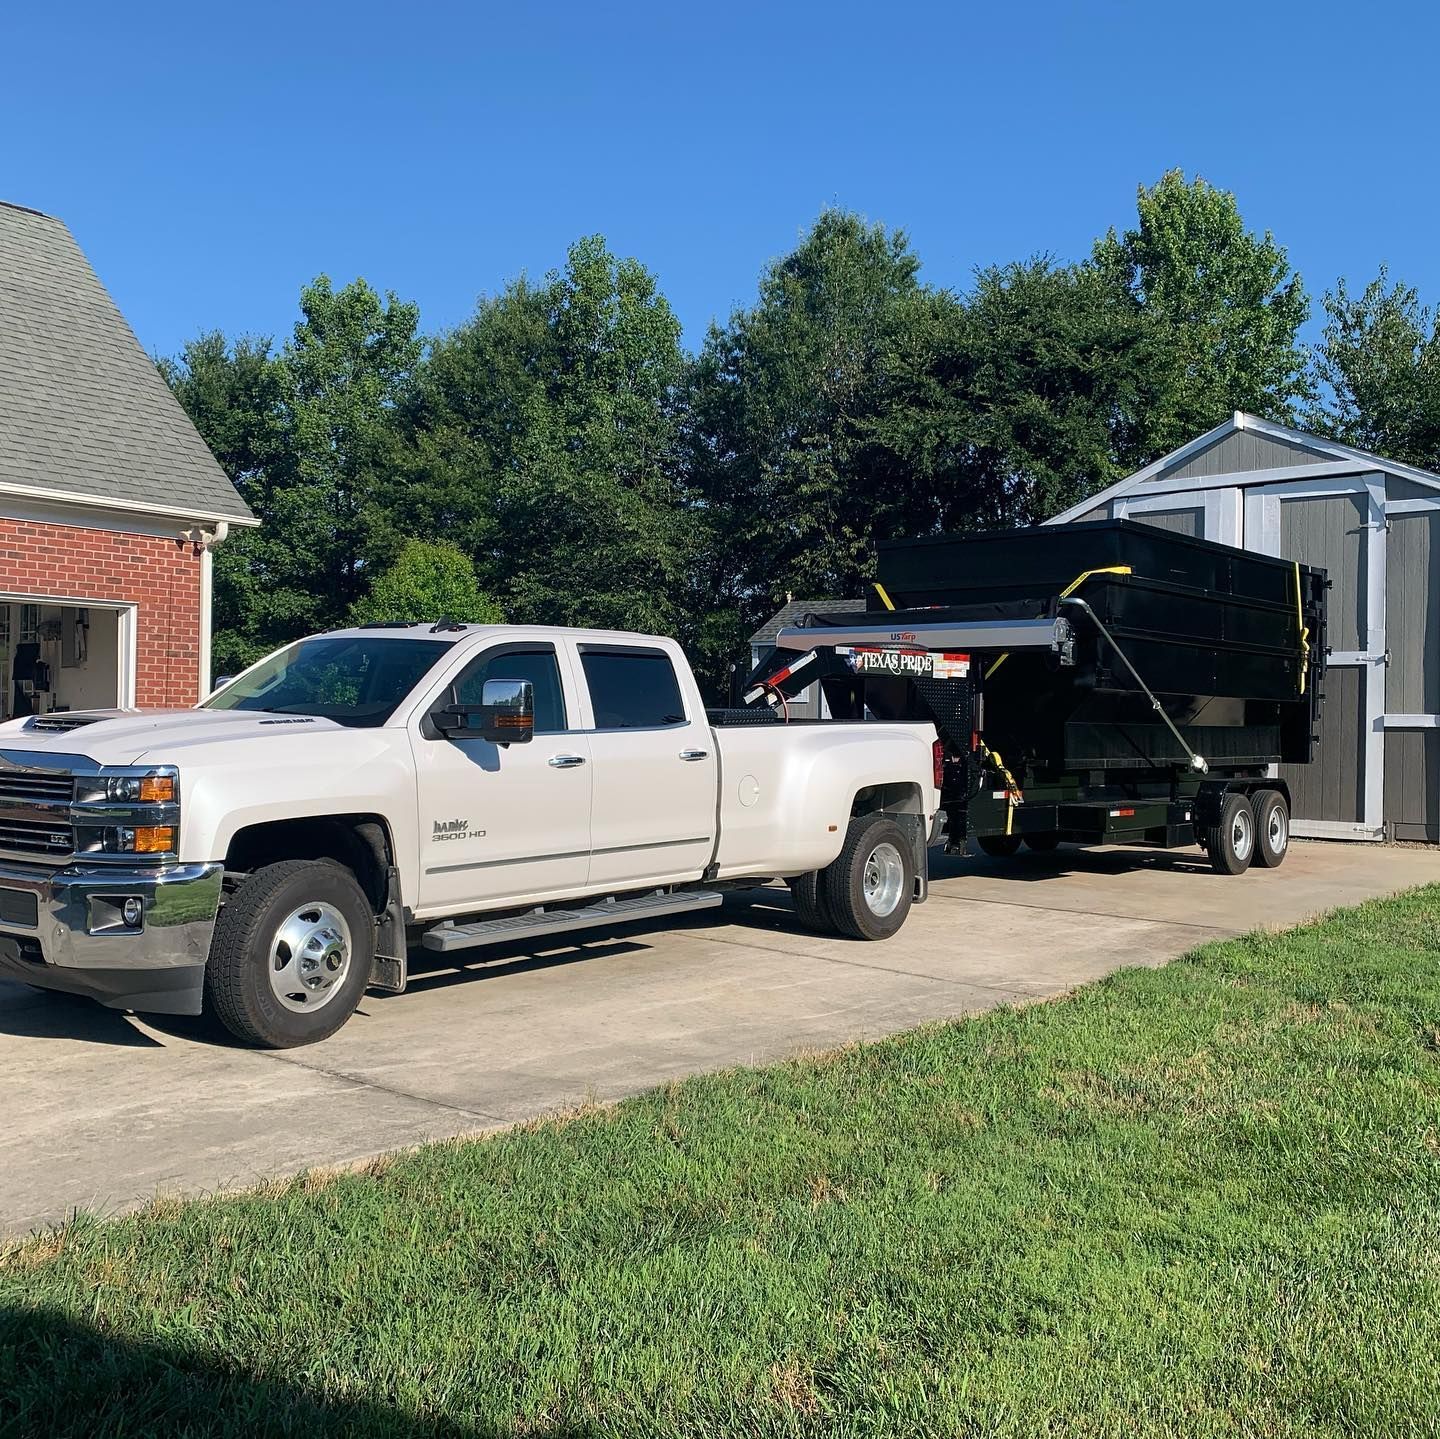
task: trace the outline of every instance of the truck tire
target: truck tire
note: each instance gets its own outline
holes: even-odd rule
[[[1024,836],[1025,846],[1030,850],[1037,853],[1049,853],[1056,850],[1060,842],[1058,833],[1037,833]]]
[[[837,931],[856,939],[878,940],[890,937],[903,926],[914,896],[914,867],[910,839],[897,823],[880,815],[852,818],[840,856],[821,873],[822,903]]]
[[[1250,867],[1256,848],[1256,820],[1249,798],[1242,794],[1231,793],[1226,795],[1222,805],[1219,823],[1207,828],[1205,846],[1213,870],[1219,874],[1238,875]]]
[[[835,933],[836,925],[829,912],[820,872],[813,871],[792,878],[788,881],[795,913],[801,924],[808,929],[823,933]]]
[[[976,835],[976,841],[980,849],[988,856],[996,858],[1006,858],[1015,855],[1020,848],[1021,839],[1018,834]]]
[[[1256,836],[1253,863],[1268,868],[1279,867],[1288,851],[1290,815],[1288,804],[1283,793],[1275,789],[1260,789],[1250,798],[1255,820]]]
[[[374,944],[374,918],[369,902],[349,869],[331,860],[291,860],[268,865],[252,873],[226,901],[219,914],[205,969],[205,1005],[238,1040],[264,1048],[289,1048],[316,1042],[334,1034],[352,1015],[369,982]]]

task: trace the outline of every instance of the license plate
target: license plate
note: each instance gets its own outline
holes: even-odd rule
[[[893,649],[855,647],[847,656],[856,673],[886,675],[907,678],[955,679],[965,677],[969,671],[969,655]]]

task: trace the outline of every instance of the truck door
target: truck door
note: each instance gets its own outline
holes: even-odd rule
[[[670,653],[657,646],[581,641],[576,646],[589,707],[594,819],[590,885],[621,888],[683,882],[700,878],[712,855],[716,816],[717,759],[713,737],[697,695],[687,699]]]
[[[592,780],[589,737],[578,730],[579,694],[567,655],[548,642],[524,641],[501,644],[483,651],[434,697],[427,711],[452,702],[479,703],[485,680],[495,678],[530,680],[534,688],[535,732],[530,742],[500,746],[481,739],[446,740],[422,719],[412,734],[417,770],[420,841],[420,908],[428,912],[501,905],[508,900],[536,902],[584,889],[589,863]]]

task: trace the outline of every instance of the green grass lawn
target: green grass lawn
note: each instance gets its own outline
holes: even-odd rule
[[[1336,914],[1309,928],[1212,945],[1159,971],[1127,971],[1074,996],[777,1067],[696,1079],[620,1105],[482,1141],[439,1145],[345,1177],[311,1177],[248,1195],[75,1224],[0,1261],[0,1433],[79,1436],[175,1434],[768,1435],[1405,1435],[1440,1434],[1440,888]]]

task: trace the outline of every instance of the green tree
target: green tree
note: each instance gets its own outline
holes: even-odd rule
[[[1392,284],[1384,267],[1358,298],[1351,296],[1342,280],[1324,302],[1328,318],[1315,358],[1316,398],[1306,417],[1311,427],[1344,442],[1433,470],[1440,469],[1440,319],[1433,308],[1422,305],[1415,290],[1400,283]]]
[[[496,603],[481,591],[471,561],[458,547],[448,542],[406,541],[395,561],[376,577],[368,593],[351,608],[351,622],[359,624],[387,621],[435,621],[443,618],[468,623],[500,623],[503,617]]]
[[[1151,381],[1155,389],[1149,420],[1127,460],[1150,459],[1215,425],[1237,408],[1285,421],[1293,416],[1295,404],[1306,396],[1307,354],[1297,337],[1310,309],[1301,279],[1268,231],[1261,238],[1246,229],[1234,195],[1172,169],[1152,187],[1139,189],[1137,226],[1118,236],[1113,230],[1095,245],[1093,262],[1154,330]]]
[[[396,449],[395,406],[420,356],[416,307],[377,294],[361,279],[336,292],[323,275],[301,294],[301,319],[278,355],[267,340],[243,339],[230,346],[220,334],[203,335],[161,368],[175,393],[262,524],[233,534],[216,552],[214,664],[231,670],[306,632],[324,629],[341,622],[364,588],[364,576],[393,555],[400,542],[381,511]]]
[[[868,427],[872,461],[909,495],[900,516],[903,532],[919,533],[1035,523],[1118,478],[1124,471],[1118,456],[1133,445],[1133,432],[1145,410],[1149,350],[1146,327],[1129,306],[1119,305],[1105,277],[1091,264],[1065,266],[1043,258],[980,270],[968,295],[930,292],[915,304],[885,367],[883,400]]]
[[[824,212],[797,248],[765,271],[756,303],[711,329],[690,374],[687,449],[708,556],[696,601],[714,616],[706,649],[736,653],[747,631],[788,591],[814,597],[850,594],[872,570],[878,511],[901,514],[909,491],[876,450],[874,437],[885,366],[914,318],[909,307],[921,298],[917,262],[905,236],[841,210]]]
[[[636,260],[615,257],[595,235],[572,245],[566,267],[537,286],[521,278],[479,306],[471,321],[435,342],[404,411],[411,434],[405,481],[394,509],[398,524],[410,533],[444,533],[472,555],[483,587],[497,596],[513,620],[671,631],[680,621],[691,544],[676,473],[677,386],[683,371],[679,324],[652,277]]]

